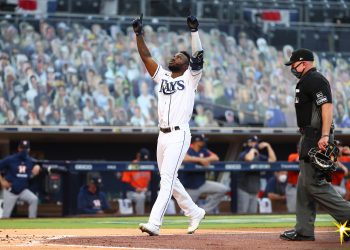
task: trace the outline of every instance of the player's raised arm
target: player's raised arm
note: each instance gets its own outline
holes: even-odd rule
[[[203,50],[199,36],[198,29],[199,23],[196,17],[191,15],[187,17],[187,24],[188,26],[191,31],[191,39],[192,55],[190,61],[190,65],[191,69],[195,71],[198,70],[202,70],[203,66]]]
[[[150,52],[146,45],[146,44],[143,37],[143,26],[142,22],[143,14],[141,14],[140,18],[135,19],[132,23],[133,29],[136,35],[136,38],[138,51],[143,62],[144,63],[147,70],[152,77],[153,77],[157,69],[158,65],[152,57]]]

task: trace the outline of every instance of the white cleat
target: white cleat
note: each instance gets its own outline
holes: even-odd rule
[[[148,223],[140,223],[139,225],[139,229],[143,232],[145,232],[149,234],[151,236],[158,236],[159,234],[159,227],[156,226],[152,224]]]
[[[189,227],[188,228],[188,232],[186,233],[191,234],[195,233],[195,232],[198,228],[200,223],[205,217],[205,210],[201,208],[200,207],[200,212],[198,216],[191,218],[190,219]]]

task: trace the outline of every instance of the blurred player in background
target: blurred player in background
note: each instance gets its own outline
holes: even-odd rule
[[[257,196],[261,188],[260,179],[260,171],[251,171],[249,172],[244,172],[240,173],[238,184],[238,190],[237,213],[257,213],[258,201]],[[239,154],[239,160],[249,162],[261,161],[272,162],[276,162],[276,156],[274,150],[268,142],[260,142],[258,137],[255,135],[247,140],[244,150]]]
[[[135,202],[135,206],[136,214],[140,215],[144,214],[145,210],[145,204],[149,183],[151,179],[151,171],[125,171],[122,175],[122,181],[130,185],[131,190],[126,193],[127,198]],[[142,148],[136,155],[136,159],[132,161],[135,163],[142,161],[150,161],[150,153],[148,149]]]
[[[288,171],[287,177],[286,196],[287,206],[288,212],[293,213],[296,211],[296,189],[297,183],[298,181],[299,171]],[[299,155],[298,151],[299,146],[297,144],[297,152],[291,153],[288,157],[288,162],[299,162]]]
[[[206,171],[187,171],[182,173],[183,174],[181,179],[185,188],[195,202],[197,202],[199,198],[202,194],[207,194],[206,203],[201,207],[208,213],[214,213],[218,208],[218,206],[223,199],[225,195],[230,189],[223,184],[215,181],[206,180]],[[206,143],[206,139],[204,135],[194,135],[192,139],[192,143],[183,161],[186,162],[198,164],[205,168],[209,167],[211,163],[219,161],[219,157],[213,152],[207,148]]]
[[[2,218],[9,218],[15,205],[17,200],[21,200],[29,204],[28,211],[28,218],[36,218],[37,216],[38,198],[33,192],[28,189],[30,179],[39,174],[40,170],[40,166],[34,163],[33,159],[29,156],[30,148],[30,142],[26,140],[22,140],[19,144],[17,149],[18,153],[11,155],[0,161],[0,182],[3,189],[4,202],[3,213]]]
[[[88,184],[81,187],[78,196],[78,212],[84,214],[104,214],[106,210],[109,210],[110,208],[109,204],[106,197],[105,193],[100,190],[101,183],[101,179],[99,178],[91,178],[88,182]]]
[[[342,145],[341,141],[337,140],[334,140],[335,145],[337,145],[339,149],[339,154],[337,164],[339,170],[332,173],[332,180],[331,182],[336,191],[344,198],[346,194],[345,181],[344,177],[348,176],[348,171],[347,167],[342,163],[344,162],[348,162],[350,161],[349,156],[349,148]]]
[[[142,232],[145,232],[152,236],[159,235],[159,230],[162,224],[164,215],[172,196],[173,195],[184,214],[190,218],[188,233],[194,233],[205,215],[205,211],[194,203],[178,178],[178,170],[190,145],[191,137],[189,126],[189,122],[192,115],[195,95],[198,83],[202,75],[203,61],[203,51],[198,31],[198,21],[196,17],[190,15],[187,19],[188,26],[191,31],[192,56],[184,51],[179,52],[170,59],[168,66],[169,71],[166,70],[155,61],[151,55],[146,45],[143,37],[142,18],[142,13],[140,18],[133,21],[133,28],[136,35],[137,46],[141,58],[151,76],[157,84],[158,100],[158,104],[159,134],[157,148],[157,161],[161,179],[160,182],[160,190],[155,203],[152,208],[148,223],[141,223],[139,227]]]
[[[271,201],[272,207],[272,211],[275,212],[284,212],[286,209],[286,195],[287,175],[287,171],[276,171],[275,173],[274,171],[274,176],[269,179],[266,186],[264,196],[270,199]]]

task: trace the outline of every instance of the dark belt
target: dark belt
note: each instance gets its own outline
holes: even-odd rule
[[[171,127],[163,128],[161,127],[159,128],[161,132],[166,133],[172,132],[174,130],[180,130],[180,127],[178,126],[176,126],[172,128]]]
[[[313,137],[313,135],[321,134],[321,130],[316,128],[310,127],[301,127],[300,126],[299,131],[302,135],[308,136],[306,137],[311,136]],[[333,130],[331,127],[330,131],[330,135],[333,134]]]
[[[311,127],[301,127],[300,126],[299,131],[302,135],[311,135],[316,134],[321,130]]]

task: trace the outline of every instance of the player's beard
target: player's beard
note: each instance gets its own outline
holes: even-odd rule
[[[181,67],[178,65],[168,65],[168,69],[172,72],[176,73],[181,71]]]

